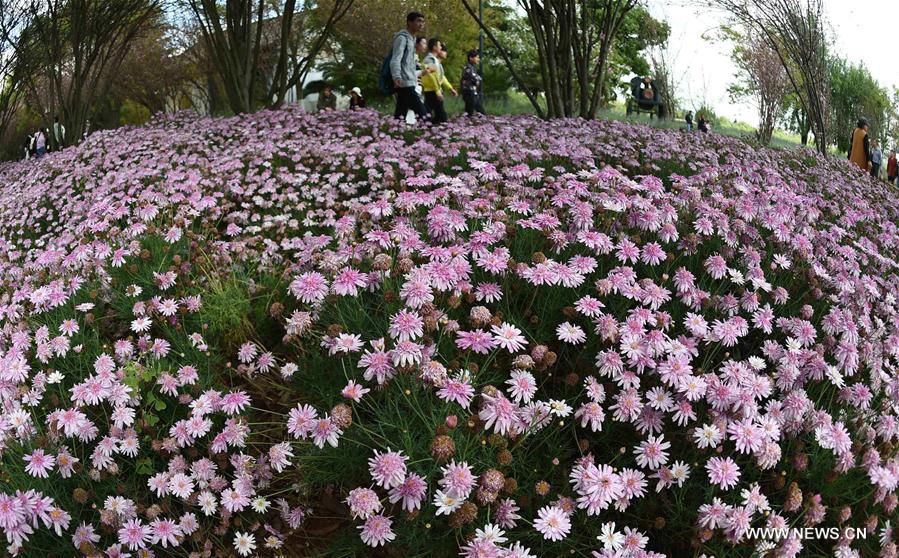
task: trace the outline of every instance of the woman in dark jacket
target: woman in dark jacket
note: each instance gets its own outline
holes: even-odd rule
[[[366,108],[366,103],[365,99],[361,93],[361,89],[358,87],[353,87],[350,91],[349,109],[353,109]]]

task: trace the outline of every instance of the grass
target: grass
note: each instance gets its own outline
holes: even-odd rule
[[[526,95],[516,91],[510,91],[507,95],[486,95],[484,105],[489,115],[507,115],[536,114]],[[682,117],[666,120],[651,119],[643,114],[626,115],[624,102],[617,102],[613,105],[599,110],[596,117],[604,120],[631,121],[662,129],[685,129],[686,125]],[[733,137],[754,141],[756,128],[749,123],[729,120],[722,118],[718,126],[714,128],[714,132]],[[777,129],[774,133],[771,144],[772,147],[793,148],[801,146],[800,136]],[[464,103],[460,97],[454,97],[447,95],[445,103],[446,111],[450,117],[460,114],[464,111]],[[392,113],[394,105],[392,99],[379,99],[370,104],[383,113]]]

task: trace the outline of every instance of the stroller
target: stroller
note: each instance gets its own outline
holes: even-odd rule
[[[654,115],[661,119],[667,117],[667,112],[664,104],[661,98],[661,93],[654,80],[648,77],[642,78],[638,76],[630,80],[631,94],[627,101],[626,112],[628,116],[634,113],[648,113],[651,119]]]

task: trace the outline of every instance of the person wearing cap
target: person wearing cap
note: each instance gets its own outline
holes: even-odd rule
[[[465,103],[465,111],[470,116],[477,112],[481,114],[486,114],[481,99],[481,89],[482,77],[479,75],[477,67],[480,62],[480,53],[477,49],[468,51],[468,60],[463,70],[461,80],[461,91],[463,99]]]
[[[868,130],[869,124],[866,118],[862,117],[857,121],[857,127],[852,133],[848,155],[848,160],[864,171],[869,171],[872,167],[871,152],[869,144]]]
[[[362,95],[360,87],[353,87],[350,91],[349,107],[351,110],[366,107],[366,103],[365,99]]]
[[[450,83],[447,78],[441,61],[446,58],[447,53],[445,44],[437,38],[431,38],[428,42],[428,53],[424,60],[423,65],[430,70],[422,75],[421,82],[425,97],[425,103],[433,115],[432,122],[436,124],[442,124],[448,120],[444,105],[444,88],[449,88],[454,96],[458,95],[457,91]]]

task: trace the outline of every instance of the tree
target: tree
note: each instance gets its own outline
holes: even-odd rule
[[[671,55],[668,46],[668,40],[666,36],[665,41],[658,45],[655,45],[649,52],[652,73],[656,82],[660,87],[661,100],[664,106],[665,112],[669,117],[675,117],[678,107],[678,101],[676,97],[676,92],[678,88],[678,77],[675,76],[674,69],[674,65],[670,57]]]
[[[525,94],[541,117],[555,118],[579,115],[583,118],[594,118],[601,103],[608,75],[609,59],[619,31],[626,17],[638,4],[638,0],[517,0],[517,4],[526,16],[535,41],[543,91],[546,101],[546,110],[540,105],[536,92],[524,82],[508,50],[480,17],[469,0],[461,0],[467,12],[476,21],[508,67],[514,81]]]
[[[134,44],[124,59],[113,81],[112,92],[121,100],[131,100],[143,106],[151,114],[167,110],[168,106],[185,94],[189,86],[197,80],[199,70],[189,56],[177,50],[172,42],[172,28],[160,20],[148,26],[142,34],[135,38]]]
[[[743,34],[731,29],[725,31],[734,43],[731,57],[738,70],[737,81],[728,88],[732,99],[751,99],[757,109],[759,119],[757,136],[760,143],[767,146],[770,142],[776,122],[782,117],[785,110],[787,97],[792,89],[786,70],[777,53],[765,38],[751,30],[747,33]]]
[[[39,112],[46,127],[50,127],[54,116],[59,115],[66,128],[65,143],[74,144],[82,137],[87,119],[94,104],[108,92],[111,82],[111,76],[115,74],[136,37],[148,22],[160,14],[161,0],[118,0],[114,2],[99,0],[23,0],[19,4],[22,10],[21,32],[13,45],[17,58],[14,76],[23,86],[30,102]]]
[[[887,120],[892,103],[889,95],[871,75],[863,63],[853,64],[841,58],[835,57],[830,60],[831,106],[831,131],[840,152],[846,152],[849,148],[851,131],[855,128],[858,117],[864,116],[869,120],[871,136],[883,142],[887,137],[888,131]]]
[[[331,0],[323,10],[310,0],[297,7],[297,0],[226,0],[222,3],[216,0],[186,0],[196,19],[205,44],[219,76],[231,109],[235,113],[251,112],[261,105],[274,108],[283,104],[287,92],[294,86],[301,85],[336,24],[346,15],[354,0]]]
[[[823,0],[706,0],[708,5],[725,9],[743,25],[765,39],[778,56],[787,74],[792,88],[810,123],[818,151],[825,155],[828,144],[829,95],[828,86],[827,43]]]
[[[25,18],[25,12],[16,0],[0,0],[0,137],[1,139],[19,105],[22,95],[22,83],[15,78],[14,73],[18,61],[16,45],[22,24]]]

